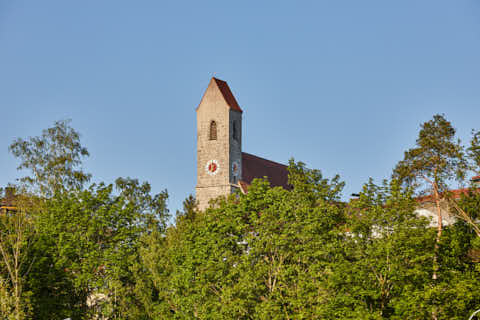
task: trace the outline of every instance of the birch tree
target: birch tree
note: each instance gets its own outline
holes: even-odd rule
[[[26,186],[30,187],[32,191],[44,197],[50,197],[56,192],[68,189],[79,189],[90,179],[91,175],[86,173],[81,169],[82,159],[89,155],[88,150],[80,144],[80,134],[70,126],[70,120],[55,121],[53,126],[44,130],[40,136],[30,137],[25,140],[21,138],[16,139],[10,146],[9,149],[14,156],[20,160],[20,164],[17,169],[21,170],[25,169],[32,172],[19,180]]]
[[[0,214],[0,309],[3,313],[4,319],[14,319],[16,320],[25,319],[29,316],[30,306],[28,297],[28,293],[24,289],[25,279],[34,261],[29,254],[29,250],[31,245],[35,239],[35,232],[32,217],[28,215],[28,209],[31,205],[32,198],[17,195],[15,203],[16,210],[9,213]]]

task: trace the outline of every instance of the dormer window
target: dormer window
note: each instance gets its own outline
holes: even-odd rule
[[[216,122],[212,120],[210,124],[209,136],[209,140],[217,140],[217,126]]]

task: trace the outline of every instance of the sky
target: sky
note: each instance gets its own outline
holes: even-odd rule
[[[57,120],[72,119],[71,125],[82,134],[82,144],[87,147],[91,155],[84,163],[85,170],[93,174],[94,182],[112,182],[118,177],[130,177],[149,182],[155,194],[167,188],[170,195],[168,205],[172,213],[181,208],[182,201],[196,190],[196,108],[212,76],[227,81],[243,111],[243,151],[283,163],[293,158],[321,171],[327,178],[339,173],[346,186],[343,193],[346,199],[372,177],[378,182],[388,177],[405,150],[414,146],[421,123],[430,120],[434,114],[442,113],[453,123],[461,140],[468,142],[471,130],[480,128],[480,0],[326,1],[38,1],[0,0],[0,115],[2,131],[0,138],[0,187],[23,175],[15,169],[19,163],[7,149],[14,139],[38,135]]]

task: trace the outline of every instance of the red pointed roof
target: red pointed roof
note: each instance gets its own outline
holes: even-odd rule
[[[251,184],[252,180],[256,178],[260,178],[267,177],[269,182],[272,187],[280,186],[288,190],[292,188],[288,184],[288,171],[287,166],[279,163],[275,162],[246,153],[242,151],[242,176],[241,183],[246,184]],[[246,186],[243,186],[246,192]]]
[[[231,109],[239,112],[243,112],[239,105],[238,104],[227,83],[227,82],[221,80],[214,77],[212,77],[212,81],[214,81],[217,85],[224,98],[226,102],[230,107]]]
[[[231,110],[238,111],[238,112],[243,113],[243,111],[238,104],[238,103],[235,98],[228,85],[227,82],[221,80],[214,77],[213,76],[202,98],[200,103],[196,109],[198,111],[199,108],[205,96],[208,91],[212,86],[217,88],[211,89],[212,90],[219,90],[225,102]]]

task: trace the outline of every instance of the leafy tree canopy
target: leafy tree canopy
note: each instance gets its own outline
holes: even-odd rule
[[[422,124],[416,143],[416,147],[410,149],[405,152],[403,160],[395,167],[393,176],[401,182],[418,187],[422,182],[429,181],[428,184],[435,183],[440,190],[448,189],[446,184],[452,179],[456,179],[461,182],[464,179],[467,167],[462,145],[459,140],[455,138],[455,129],[450,122],[446,120],[444,116],[436,114],[433,119]]]
[[[19,170],[24,169],[30,170],[31,174],[19,180],[34,189],[32,190],[43,196],[51,196],[56,192],[71,189],[79,189],[90,179],[91,175],[82,171],[80,167],[82,162],[82,158],[89,155],[87,149],[80,144],[80,134],[70,126],[70,121],[65,120],[55,122],[53,127],[43,130],[42,135],[35,137],[31,137],[26,140],[19,138],[12,143],[9,148],[13,155],[20,160]]]

